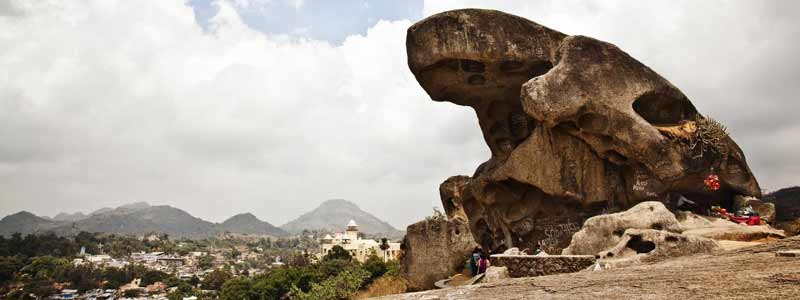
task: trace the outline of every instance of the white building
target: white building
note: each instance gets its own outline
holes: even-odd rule
[[[388,248],[382,251],[380,242],[370,239],[361,239],[358,235],[358,226],[354,220],[350,220],[344,233],[335,233],[333,237],[329,234],[322,239],[320,256],[328,255],[334,246],[340,246],[344,249],[350,252],[351,256],[362,262],[364,261],[373,253],[385,260],[390,260],[397,259],[400,253],[400,243],[392,242],[388,242]]]

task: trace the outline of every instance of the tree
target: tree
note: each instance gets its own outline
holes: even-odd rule
[[[333,246],[329,253],[322,258],[325,260],[332,260],[339,259],[346,260],[348,261],[352,259],[352,257],[350,253],[339,245],[334,245],[336,246]]]
[[[229,280],[233,277],[231,273],[222,269],[216,269],[205,276],[202,281],[202,285],[203,289],[214,290],[221,290],[225,282]]]
[[[223,286],[220,293],[220,300],[242,300],[255,299],[257,298],[254,290],[252,281],[248,278],[242,277],[236,277],[226,282]]]
[[[155,270],[148,270],[142,275],[141,280],[141,284],[145,286],[150,285],[156,282],[163,282],[166,278],[170,276],[170,275],[164,272]]]
[[[2,256],[0,259],[0,286],[2,286],[7,282],[13,280],[16,272],[24,266],[24,263],[21,257],[17,256]]]
[[[379,277],[383,275],[388,271],[388,267],[386,263],[379,257],[374,253],[369,256],[367,260],[363,263],[362,268],[368,272],[370,276],[366,280],[367,285]]]
[[[189,284],[193,286],[193,287],[197,287],[198,284],[200,284],[200,279],[196,276],[193,275],[189,280]]]
[[[384,237],[384,238],[381,239],[380,248],[383,252],[384,260],[385,262],[387,260],[386,255],[386,249],[387,251],[390,247],[390,245],[388,243],[388,239]]]
[[[35,279],[50,280],[63,281],[66,269],[70,266],[69,262],[66,259],[58,258],[51,256],[43,256],[39,257],[35,257],[30,264],[24,267],[21,271]]]
[[[353,295],[361,288],[365,281],[370,276],[368,272],[360,268],[350,268],[333,277],[326,279],[318,284],[312,284],[311,289],[307,292],[294,288],[292,292],[291,300],[306,300],[329,299],[333,300],[344,299],[348,299]]]
[[[203,270],[211,268],[213,265],[214,258],[212,256],[208,255],[203,255],[205,256],[201,256],[198,260],[198,267]]]

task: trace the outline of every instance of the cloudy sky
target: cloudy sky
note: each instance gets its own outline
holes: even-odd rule
[[[769,190],[800,184],[800,100],[800,5],[793,1],[472,1],[154,0],[150,1],[104,0],[48,1],[0,0],[0,216],[24,210],[42,215],[89,210],[139,201],[177,206],[205,219],[217,221],[246,210],[271,223],[281,224],[331,198],[346,198],[400,228],[431,213],[433,206],[439,206],[438,184],[450,175],[469,174],[489,156],[471,109],[430,101],[407,69],[404,45],[406,28],[422,18],[444,10],[467,7],[493,8],[520,15],[565,33],[586,35],[614,43],[667,78],[686,93],[701,112],[724,122],[744,151],[762,187]]]

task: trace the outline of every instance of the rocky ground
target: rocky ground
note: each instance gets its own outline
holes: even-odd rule
[[[482,300],[503,299],[715,299],[800,299],[800,257],[777,257],[776,252],[800,248],[800,237],[793,237],[756,246],[707,254],[682,257],[650,264],[643,264],[623,268],[536,277],[503,280],[499,282],[466,287],[460,287],[416,293],[395,295],[377,298],[383,300],[433,300],[478,299]]]

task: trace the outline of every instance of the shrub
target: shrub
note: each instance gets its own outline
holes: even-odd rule
[[[728,152],[726,141],[727,137],[728,137],[727,128],[719,122],[709,117],[704,117],[698,114],[695,118],[695,121],[697,129],[694,134],[689,140],[689,147],[694,154],[694,158],[700,158],[707,154],[713,154],[718,155],[723,158],[727,156]]]
[[[361,287],[365,281],[371,275],[365,270],[357,267],[345,270],[333,277],[327,279],[318,284],[312,284],[310,291],[306,292],[296,288],[292,289],[292,295],[291,299],[296,300],[334,300],[347,299],[354,295]]]

